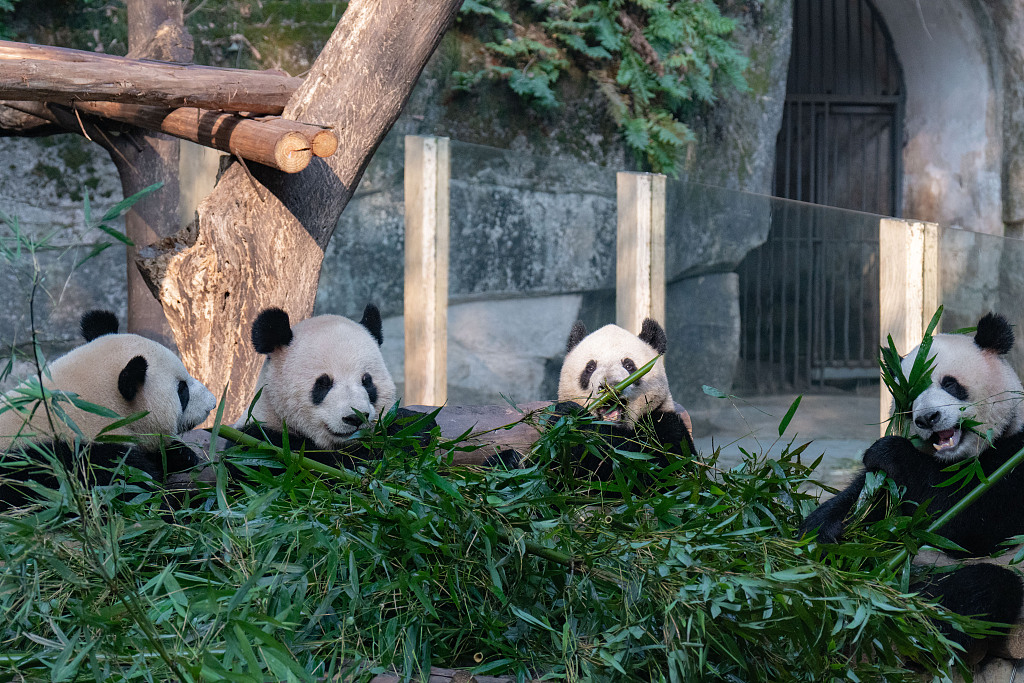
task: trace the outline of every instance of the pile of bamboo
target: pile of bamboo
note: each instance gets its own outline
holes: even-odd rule
[[[175,136],[289,173],[301,172],[315,156],[332,156],[339,143],[334,131],[324,126],[280,118],[288,99],[302,81],[280,72],[227,69],[133,59],[67,49],[0,41],[0,97],[8,107],[50,122],[59,121],[48,103],[72,107],[78,116],[96,116]]]

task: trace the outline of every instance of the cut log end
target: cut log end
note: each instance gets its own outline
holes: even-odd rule
[[[330,157],[335,153],[338,147],[338,139],[336,134],[332,130],[322,129],[313,136],[311,141],[312,147],[312,152],[315,156],[322,157]]]
[[[312,144],[306,136],[300,133],[292,131],[285,134],[278,139],[274,150],[275,165],[282,171],[289,173],[298,173],[307,167],[313,156]]]

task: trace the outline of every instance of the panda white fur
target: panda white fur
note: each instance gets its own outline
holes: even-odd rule
[[[922,442],[919,450],[909,439],[890,435],[875,442],[863,455],[864,469],[849,486],[818,507],[803,523],[803,531],[817,530],[819,541],[834,543],[840,541],[846,521],[863,488],[867,472],[882,471],[904,489],[904,512],[909,515],[917,505],[931,500],[928,509],[936,516],[946,511],[976,485],[938,487],[953,475],[944,469],[957,461],[976,457],[988,476],[1024,446],[1024,396],[1020,380],[1004,357],[1015,343],[1012,328],[1004,317],[988,314],[978,322],[976,335],[939,334],[934,336],[929,354],[935,358],[931,385],[913,401],[912,432]],[[940,529],[940,534],[965,549],[967,556],[987,556],[1000,549],[1001,541],[1024,533],[1024,505],[1020,504],[1024,483],[1024,467],[1017,467],[963,512]],[[957,613],[979,615],[994,622],[1009,623],[1017,621],[1024,591],[1014,572],[991,564],[973,564],[944,575],[940,580],[915,586]],[[921,347],[916,348],[903,359],[903,374],[908,375]],[[970,641],[962,633],[946,628],[946,634],[966,647]],[[869,512],[868,521],[878,520],[885,512],[880,503]],[[981,423],[971,431],[962,426],[967,419]]]
[[[639,336],[613,324],[605,325],[589,335],[581,320],[573,324],[567,344],[567,353],[560,373],[556,413],[563,414],[580,408],[607,388],[617,384],[658,355],[664,355],[667,349],[667,337],[662,327],[653,319],[644,319]],[[681,457],[694,452],[691,433],[676,410],[670,391],[663,358],[660,358],[648,373],[628,387],[621,395],[617,403],[607,404],[596,411],[595,416],[606,423],[597,425],[598,432],[615,446],[636,447],[639,434],[638,423],[649,419],[659,446]],[[585,455],[581,463],[582,468],[597,479],[606,480],[612,476],[612,467],[609,461]],[[667,460],[659,447],[652,447],[650,451],[659,466],[666,466]]]
[[[356,462],[370,457],[369,450],[351,439],[358,430],[374,422],[396,402],[396,388],[379,348],[383,341],[381,317],[377,306],[366,305],[359,323],[338,315],[321,315],[304,320],[292,326],[287,313],[278,308],[269,308],[259,314],[252,326],[252,341],[256,352],[267,354],[257,382],[259,396],[251,410],[251,421],[246,416],[238,423],[241,431],[258,438],[267,437],[274,445],[282,446],[284,427],[288,430],[290,448],[295,451],[305,448],[307,457],[329,464],[351,468]],[[398,417],[421,417],[420,413],[399,408]]]
[[[102,468],[114,468],[122,461],[145,472],[161,483],[167,474],[190,468],[199,461],[191,448],[168,438],[191,430],[204,420],[216,403],[213,393],[189,374],[178,357],[163,345],[135,334],[118,334],[117,316],[107,311],[89,311],[81,318],[81,330],[86,343],[52,362],[42,379],[46,389],[76,394],[80,399],[109,409],[123,417],[145,412],[143,417],[109,433],[131,437],[131,444],[94,442],[102,430],[115,419],[82,410],[63,400],[58,404],[81,433],[81,438],[57,415],[48,420],[45,408],[35,402],[24,406],[16,400],[22,389],[16,388],[0,398],[0,449],[6,460],[22,460],[36,450],[28,444],[40,444],[58,456],[65,466],[73,465],[76,438],[86,444],[90,463],[102,466],[90,472],[90,483],[108,483],[111,475]],[[19,505],[26,501],[23,490],[14,481],[32,479],[51,487],[57,480],[42,468],[3,467],[4,478],[13,482],[0,488],[0,504]]]

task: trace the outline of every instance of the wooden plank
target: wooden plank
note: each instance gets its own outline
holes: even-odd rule
[[[291,96],[304,81],[278,71],[259,71],[176,64],[0,40],[0,99],[50,101],[68,104],[77,101],[111,101],[176,108],[185,106],[280,115]]]
[[[449,197],[450,155],[448,138],[405,136],[405,270],[404,303],[405,353],[405,384],[404,403],[442,405],[447,401],[447,316],[449,249]]]
[[[927,325],[938,306],[939,297],[938,264],[938,226],[931,223],[882,218],[879,228],[880,288],[879,294],[880,332],[880,346],[887,346],[890,334],[900,354],[905,354],[920,343]],[[884,434],[891,407],[891,398],[884,384],[880,382],[880,433]]]
[[[616,321],[619,326],[637,333],[644,319],[649,317],[665,325],[665,199],[666,177],[660,174],[618,172],[617,177],[617,215]]]

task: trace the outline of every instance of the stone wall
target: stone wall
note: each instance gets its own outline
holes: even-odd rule
[[[616,202],[614,169],[453,141],[450,220],[449,400],[453,403],[497,403],[504,395],[521,402],[554,397],[558,371],[571,324],[581,318],[591,330],[614,320]],[[763,242],[769,225],[769,201],[765,196],[669,180],[666,213],[667,328],[670,344],[667,363],[675,399],[690,406],[703,400],[702,384],[730,390],[739,354],[738,278],[733,271],[748,251]],[[395,132],[382,145],[329,245],[315,312],[357,316],[368,301],[379,305],[386,320],[385,352],[401,389],[403,256],[402,187],[397,162],[402,156],[402,138]]]
[[[328,246],[315,311],[357,316],[367,301],[379,304],[385,317],[385,354],[400,384],[402,376],[403,207],[402,192],[403,137],[407,134],[445,135],[462,143],[452,145],[449,400],[464,403],[498,403],[504,394],[520,402],[553,397],[569,326],[579,317],[593,328],[614,320],[615,171],[636,168],[586,74],[568,75],[557,84],[565,106],[554,112],[540,113],[495,83],[472,94],[451,94],[450,74],[473,48],[452,34],[446,37],[420,79],[401,118],[378,151]],[[765,239],[768,213],[740,200],[706,190],[685,193],[678,184],[669,194],[668,236],[670,368],[676,398],[685,403],[699,400],[701,383],[729,389],[738,353],[739,328],[735,266],[747,251]],[[40,140],[0,139],[0,159],[12,159],[9,167],[0,166],[0,209],[19,216],[34,230],[63,224],[62,244],[84,244],[57,264],[43,259],[48,286],[60,285],[39,318],[47,353],[57,353],[77,343],[77,316],[89,307],[106,307],[124,316],[124,249],[111,248],[69,277],[73,264],[104,236],[82,233],[82,187],[92,187],[105,207],[120,198],[117,176],[105,152],[75,135]],[[682,178],[767,194],[788,62],[791,0],[769,0],[752,5],[741,2],[739,41],[751,58],[749,92],[729,94],[718,108],[692,112],[696,140],[683,159]],[[0,314],[0,340],[7,345],[28,341],[26,305]],[[211,187],[208,164],[204,173],[182,168],[183,196],[193,205]],[[3,295],[27,303],[27,290],[4,271]]]

